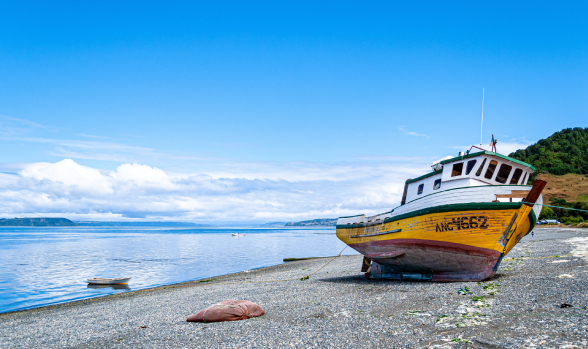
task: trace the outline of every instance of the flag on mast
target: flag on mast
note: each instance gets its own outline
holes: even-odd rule
[[[492,140],[490,144],[491,150],[491,151],[496,152],[497,152],[496,149],[497,140],[495,138],[493,134],[492,135]]]

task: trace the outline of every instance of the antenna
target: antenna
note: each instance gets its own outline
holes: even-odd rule
[[[484,100],[484,87],[483,90],[483,96],[482,107],[482,111],[481,128],[481,135],[480,146],[482,145],[482,141],[483,139],[482,135],[483,125],[483,116]]]

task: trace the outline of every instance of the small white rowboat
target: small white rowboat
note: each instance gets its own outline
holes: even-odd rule
[[[127,284],[132,277],[127,277],[125,278],[91,278],[87,279],[87,283],[91,284],[104,285],[114,285]]]
[[[231,233],[231,236],[237,236],[237,237],[241,236],[245,236],[247,234],[243,233],[242,234],[240,233]]]

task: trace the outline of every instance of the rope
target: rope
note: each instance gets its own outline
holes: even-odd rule
[[[346,245],[337,256],[335,256],[328,262],[320,268],[318,269],[314,272],[302,278],[301,279],[301,280],[305,280],[311,278],[309,277],[315,274],[322,269],[332,262],[332,261],[338,257],[340,257],[342,252],[348,247]]]
[[[536,203],[532,205],[548,206],[546,207],[558,208],[568,210],[578,211],[583,212],[588,212],[588,210],[577,209],[573,208],[563,207],[556,206],[543,204],[538,204]],[[527,204],[529,203],[524,203]]]

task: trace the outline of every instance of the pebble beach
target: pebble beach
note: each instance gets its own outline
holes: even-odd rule
[[[496,276],[483,282],[441,283],[367,280],[360,271],[363,256],[347,256],[296,261],[265,268],[174,285],[15,312],[0,314],[0,348],[301,348],[467,348],[584,348],[588,346],[588,229],[554,228],[535,228],[535,236],[527,235],[503,261]],[[264,316],[243,321],[216,323],[188,323],[186,318],[204,308],[227,299],[243,299],[259,304],[267,312]],[[468,290],[461,295],[459,289]]]

